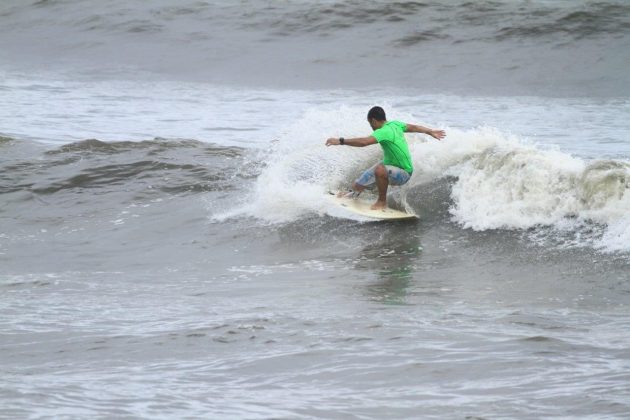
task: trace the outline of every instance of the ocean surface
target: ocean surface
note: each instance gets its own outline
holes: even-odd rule
[[[0,4],[0,418],[443,419],[630,418],[630,4],[626,1],[314,1],[186,1],[2,0]],[[416,170],[407,186],[390,189],[389,205],[419,214],[417,222],[371,222],[343,211],[325,198],[328,191],[343,189],[382,156],[379,148],[324,147],[325,138],[368,136],[367,110],[381,104],[390,118],[446,130],[443,142],[420,134],[407,135]]]

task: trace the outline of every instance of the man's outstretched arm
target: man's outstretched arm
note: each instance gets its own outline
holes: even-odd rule
[[[440,140],[446,136],[446,131],[433,129],[418,125],[411,124],[407,124],[407,128],[406,132],[414,132],[426,134],[431,136],[439,140]]]
[[[341,145],[341,144],[350,146],[359,147],[364,147],[369,145],[376,144],[377,142],[376,138],[372,136],[368,136],[370,137],[354,138],[345,139],[343,138],[329,138],[326,142],[326,146],[335,145]],[[341,140],[343,139],[343,143]]]

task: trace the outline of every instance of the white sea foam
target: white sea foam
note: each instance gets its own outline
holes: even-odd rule
[[[584,162],[562,153],[550,151],[543,152],[533,147],[510,143],[498,143],[450,170],[459,177],[452,190],[453,206],[451,210],[454,217],[466,227],[481,230],[503,228],[525,229],[537,225],[548,225],[556,223],[565,217],[578,215],[580,206],[577,182],[579,175],[584,169]]]
[[[551,226],[565,231],[569,229],[583,229],[585,225],[599,225],[604,226],[601,237],[589,238],[593,245],[607,251],[630,250],[629,222],[628,213],[630,209],[630,164],[622,161],[605,160],[589,162],[558,151],[546,150],[512,141],[500,141],[493,146],[449,169],[457,178],[451,193],[453,201],[451,212],[455,220],[464,226],[475,230],[502,229],[527,229],[539,226]]]
[[[325,139],[344,133],[347,137],[364,135],[369,127],[365,121],[363,109],[343,107],[334,113],[315,109],[309,110],[305,116],[286,128],[280,135],[279,140],[273,144],[270,152],[266,157],[266,167],[260,175],[248,203],[236,210],[237,213],[254,216],[272,223],[288,222],[310,213],[326,213],[333,210],[333,206],[323,199],[328,191],[348,186],[352,176],[356,176],[366,163],[378,159],[379,150],[375,148],[325,147]]]

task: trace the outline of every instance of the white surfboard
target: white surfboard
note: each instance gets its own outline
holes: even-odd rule
[[[372,210],[371,207],[374,203],[375,200],[371,200],[359,197],[360,198],[353,198],[337,197],[332,191],[328,196],[332,202],[349,211],[361,216],[376,220],[401,220],[418,219],[417,215],[393,209],[388,207],[384,209]]]

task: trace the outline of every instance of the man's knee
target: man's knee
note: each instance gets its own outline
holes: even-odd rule
[[[386,167],[384,165],[380,164],[375,169],[375,175],[380,178],[387,177],[388,175]]]

